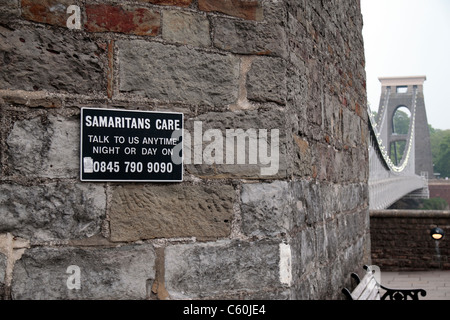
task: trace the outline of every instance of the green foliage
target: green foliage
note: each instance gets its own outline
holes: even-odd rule
[[[396,142],[391,142],[390,153],[390,157],[392,161],[393,161],[395,165],[399,165],[400,164],[405,151],[406,141],[394,141]]]
[[[393,133],[405,135],[408,134],[409,127],[410,121],[410,116],[400,108],[395,111],[393,119]],[[406,141],[396,141],[391,143],[390,150],[390,158],[396,165],[400,164],[405,151]]]
[[[430,137],[431,149],[435,173],[440,173],[440,177],[450,177],[450,130],[445,130],[435,129],[429,124],[430,132]]]
[[[404,107],[398,108],[395,112],[393,119],[393,132],[399,134],[407,134],[409,129],[410,119],[410,115],[400,109],[407,109]]]
[[[449,209],[449,205],[445,199],[439,197],[435,197],[437,198],[424,199],[422,205],[422,209],[427,210],[447,210]]]

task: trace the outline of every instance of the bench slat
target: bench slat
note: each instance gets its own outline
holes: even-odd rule
[[[371,276],[369,281],[366,286],[365,286],[358,299],[359,300],[369,300],[370,296],[371,296],[372,292],[377,291],[376,283],[375,279]]]
[[[371,294],[368,298],[367,300],[380,300],[381,298],[380,299],[380,294],[379,290],[373,290]]]
[[[352,292],[352,295],[355,300],[359,300],[359,298],[362,294],[366,288],[366,287],[370,281],[373,277],[372,274],[368,273],[366,273],[366,274],[361,281]]]

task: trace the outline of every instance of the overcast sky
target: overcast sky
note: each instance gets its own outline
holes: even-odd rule
[[[361,0],[361,6],[364,24],[363,31],[365,50],[368,100],[373,111],[378,110],[381,87],[378,77],[424,75],[428,78],[424,83],[424,89],[425,105],[429,124],[438,129],[450,129],[450,0]]]

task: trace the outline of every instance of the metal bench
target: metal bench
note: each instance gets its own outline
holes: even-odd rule
[[[396,289],[388,288],[378,283],[371,268],[365,265],[364,268],[366,273],[362,279],[355,273],[351,273],[351,277],[356,281],[357,285],[352,292],[346,288],[342,288],[342,292],[348,300],[419,300],[419,294],[424,297],[427,292],[423,289]],[[382,295],[380,293],[380,289],[386,292]]]

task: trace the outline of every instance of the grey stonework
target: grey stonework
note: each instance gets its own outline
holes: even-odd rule
[[[271,179],[276,178],[283,178],[287,177],[289,172],[288,161],[287,139],[285,131],[279,129],[286,126],[286,113],[282,110],[241,110],[234,112],[211,112],[189,119],[185,120],[185,129],[190,135],[191,139],[191,143],[185,144],[186,151],[185,158],[189,157],[190,163],[186,164],[186,171],[199,176],[210,178],[241,178],[256,179],[265,178],[261,168],[270,168],[277,169],[274,173],[269,175]],[[242,131],[242,135],[249,134],[249,130],[254,130],[256,139],[262,137],[259,130],[266,130],[268,141],[260,139],[256,144],[257,152],[260,152],[259,144],[264,143],[268,148],[266,155],[270,157],[272,143],[273,139],[271,135],[272,130],[278,130],[278,138],[279,142],[278,153],[278,161],[276,166],[272,162],[268,164],[261,164],[259,155],[256,164],[250,163],[249,154],[249,141],[247,137],[245,141],[246,149],[245,161],[242,163],[238,162],[237,156],[238,151],[233,152],[235,157],[231,164],[227,164],[226,155],[231,150],[227,150],[226,139],[228,130],[233,129],[236,133],[240,128]],[[222,163],[216,163],[212,166],[204,161],[200,164],[197,164],[195,158],[196,147],[194,142],[196,131],[202,134],[211,129],[219,130],[222,138],[223,152]],[[212,138],[202,142],[202,158],[205,154],[205,149],[216,140]],[[234,136],[234,145],[236,146],[242,140]]]
[[[198,47],[209,47],[211,43],[209,28],[209,21],[206,16],[172,10],[163,12],[163,22],[162,35],[163,39],[172,42],[192,45]]]
[[[85,14],[84,1],[78,1],[84,19],[80,30],[71,30],[55,20],[28,16],[44,11],[34,10],[31,0],[25,15],[21,1],[0,0],[0,63],[2,70],[0,77],[0,238],[10,241],[0,245],[11,249],[0,252],[0,296],[7,299],[342,299],[341,288],[349,285],[349,274],[370,263],[370,247],[368,201],[368,144],[362,20],[358,1],[257,1],[250,7],[234,7],[232,11],[213,7],[220,1],[210,1],[211,8],[203,12],[200,1],[186,2],[129,2],[129,13],[136,13],[141,6],[151,11],[160,23],[154,35],[139,35],[118,27],[108,32],[93,32]],[[185,135],[185,153],[184,182],[178,183],[79,182],[80,109],[84,107],[111,108],[150,111],[175,111],[184,113],[184,129],[191,134],[191,145]],[[262,174],[269,164],[249,163],[249,148],[239,153],[245,155],[246,163],[234,163],[225,163],[226,131],[233,130],[268,130],[267,144],[272,130],[277,130],[279,140],[274,151],[278,157],[274,172]],[[223,163],[207,163],[203,157],[213,140],[202,134],[211,129],[223,136]],[[78,266],[81,273],[80,290],[67,287],[68,266]],[[201,123],[201,164],[194,161],[194,133]],[[119,6],[111,1],[95,1],[108,6]]]
[[[56,30],[49,30],[41,28],[23,30],[19,29],[12,31],[2,27],[0,33],[3,39],[0,45],[0,54],[3,66],[0,78],[0,88],[5,89],[21,89],[30,91],[43,90],[54,92],[63,92],[85,94],[98,93],[105,88],[107,82],[103,79],[104,63],[99,57],[103,50],[93,41],[84,37],[80,34],[68,32],[61,33]]]
[[[83,248],[66,247],[62,248],[40,247],[29,249],[16,264],[13,275],[12,292],[12,299],[19,300],[88,299],[112,299],[116,300],[131,299],[146,299],[148,292],[147,284],[151,285],[155,278],[155,254],[151,245],[136,245],[113,248]],[[75,282],[68,278],[74,274],[68,267],[75,266],[80,269],[80,289],[70,285]]]
[[[260,22],[241,20],[243,19],[229,19],[222,17],[215,17],[212,21],[214,33],[213,32],[214,45],[218,48],[239,54],[251,54],[272,55],[276,56],[287,57],[288,38],[287,38],[285,25],[286,17],[286,3],[269,1],[262,1],[264,16],[264,20]]]
[[[247,242],[222,240],[215,243],[193,244],[170,246],[166,248],[165,272],[166,276],[166,287],[170,295],[177,299],[186,298],[204,298],[209,296],[214,297],[229,294],[233,296],[232,292],[238,292],[242,290],[251,291],[267,291],[267,288],[281,288],[279,277],[279,265],[278,243],[274,242]]]
[[[77,120],[58,116],[49,116],[48,118],[38,117],[28,120],[16,121],[6,141],[8,148],[8,157],[12,174],[21,174],[29,176],[47,177],[51,178],[60,177],[77,177],[79,173],[79,124]]]
[[[319,184],[314,182],[301,181],[287,182],[278,181],[264,184],[254,183],[242,185],[241,198],[242,228],[244,233],[249,236],[265,235],[266,236],[286,233],[305,224],[312,225],[331,219],[337,214],[343,213],[357,209],[361,206],[360,199],[367,199],[367,190],[362,189],[359,184],[354,184],[343,186],[330,185],[323,183]],[[314,202],[317,198],[322,199],[319,203]],[[360,226],[364,228],[364,222]],[[340,231],[341,236],[345,234]]]
[[[247,96],[249,100],[261,101],[263,102],[268,101],[272,101],[282,105],[283,105],[287,102],[285,101],[287,92],[286,85],[286,64],[284,60],[280,58],[265,58],[257,57],[252,63],[251,68],[247,76]]]
[[[0,187],[0,233],[10,232],[15,236],[19,236],[37,242],[88,237],[100,233],[102,222],[105,218],[106,208],[106,196],[104,188],[98,185],[92,185],[69,182],[51,182],[51,183],[28,186],[17,184],[9,184],[3,183]]]
[[[166,238],[188,237],[192,236],[205,239],[227,237],[230,233],[233,210],[232,205],[235,196],[234,187],[222,185],[217,189],[217,185],[199,186],[188,184],[171,184],[167,185],[141,186],[119,186],[115,187],[111,197],[110,211],[111,241],[133,241],[141,239]]]
[[[250,236],[272,236],[288,232],[293,226],[294,220],[297,214],[294,214],[294,198],[290,188],[290,184],[284,181],[274,181],[276,182],[261,184],[257,183],[253,184],[246,184],[242,185],[241,198],[242,230],[245,235]],[[297,209],[301,210],[301,205],[299,204]]]
[[[120,62],[119,70],[121,92],[129,92],[151,98],[172,102],[177,102],[181,101],[193,104],[201,104],[224,105],[234,102],[237,98],[238,65],[239,61],[234,55],[207,54],[197,50],[141,41],[118,41],[119,58]]]
[[[3,300],[4,298],[6,283],[5,284],[6,269],[7,259],[5,254],[0,253],[0,300]]]

